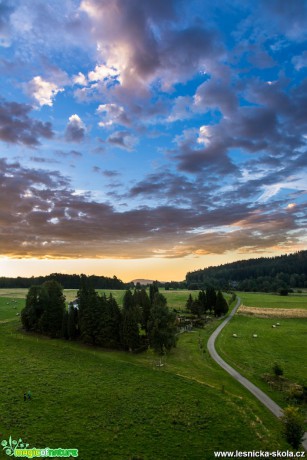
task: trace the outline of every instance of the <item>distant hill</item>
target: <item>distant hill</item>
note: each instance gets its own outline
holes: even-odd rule
[[[307,288],[307,251],[301,251],[296,253],[269,258],[267,257],[239,261],[218,266],[202,269],[187,273],[186,280],[188,288],[194,289],[206,288],[209,284],[218,288],[231,288],[239,290],[250,291],[278,292],[284,289],[303,288]]]
[[[142,285],[146,285],[154,283],[155,280],[143,279],[135,279],[130,282],[133,283],[136,285],[138,283]]]

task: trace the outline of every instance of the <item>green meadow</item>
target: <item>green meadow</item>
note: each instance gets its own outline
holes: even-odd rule
[[[4,297],[0,296],[0,322],[5,321],[12,320],[16,318],[18,312],[20,314],[21,311],[24,306],[25,302],[24,298],[18,298]]]
[[[267,383],[264,378],[264,374],[273,374],[272,370],[275,363],[279,364],[283,370],[283,377],[291,384],[307,385],[307,377],[306,361],[307,351],[307,322],[305,318],[290,318],[284,317],[260,318],[256,316],[245,316],[238,313],[223,330],[217,339],[216,348],[224,359],[232,366],[262,389],[284,408],[291,403],[285,391],[278,390]],[[260,293],[238,293],[244,305],[249,306],[261,307],[288,308],[290,312],[294,308],[306,308],[306,297],[294,295],[286,297]],[[253,337],[254,333],[258,337]]]
[[[181,310],[185,309],[185,305],[189,295],[192,291],[184,290],[173,290],[158,289],[166,298],[168,302],[169,307],[177,310]],[[119,305],[122,305],[124,295],[125,291],[121,290],[97,290],[100,294],[104,293],[107,295],[111,294],[115,298]],[[68,302],[75,299],[77,295],[77,290],[73,290],[66,289],[64,292],[66,299]],[[199,293],[192,292],[193,297]]]
[[[152,353],[134,354],[104,350],[62,340],[55,340],[25,333],[20,328],[19,320],[8,308],[5,298],[1,297],[0,309],[4,318],[12,321],[0,324],[0,365],[3,371],[0,375],[0,431],[3,439],[21,439],[32,447],[78,448],[80,460],[109,459],[127,460],[202,459],[213,459],[215,450],[269,450],[289,448],[281,436],[280,427],[275,418],[245,390],[213,362],[206,350],[207,339],[220,321],[215,319],[203,329],[179,335],[177,347],[164,360],[163,367],[157,366],[157,359]],[[29,390],[33,393],[33,401],[23,401],[23,393]]]
[[[297,294],[290,294],[287,296],[282,296],[274,294],[260,293],[238,292],[237,294],[240,298],[243,304],[243,305],[261,308],[275,308],[298,309],[307,309],[307,293]]]

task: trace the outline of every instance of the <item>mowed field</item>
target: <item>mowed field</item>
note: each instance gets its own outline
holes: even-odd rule
[[[292,295],[285,298],[277,295],[261,294],[239,293],[240,298],[247,308],[256,306],[260,310],[270,308],[276,309],[272,318],[262,318],[257,315],[247,316],[239,311],[222,332],[217,340],[217,348],[223,358],[231,365],[261,388],[283,407],[290,404],[283,392],[272,389],[263,379],[264,374],[271,373],[274,363],[280,364],[284,372],[284,377],[292,383],[302,385],[307,384],[307,369],[306,365],[307,347],[307,322],[306,318],[291,317],[296,308],[306,312],[306,296],[298,296]],[[282,315],[286,305],[288,309],[288,317]],[[278,316],[279,306],[282,314]],[[256,334],[256,339],[252,336]]]
[[[220,321],[215,319],[203,329],[180,335],[177,346],[164,361],[164,367],[156,367],[157,358],[149,351],[140,355],[103,350],[61,340],[53,340],[30,334],[25,334],[20,328],[19,320],[11,311],[5,300],[11,297],[1,297],[0,309],[10,322],[0,324],[0,358],[0,367],[3,371],[0,375],[0,422],[2,439],[22,439],[33,447],[78,448],[80,460],[113,459],[123,460],[205,459],[212,459],[214,450],[288,449],[280,433],[280,427],[273,416],[260,405],[254,398],[213,362],[206,351],[206,343],[209,336]],[[33,401],[23,401],[23,393],[31,389]]]

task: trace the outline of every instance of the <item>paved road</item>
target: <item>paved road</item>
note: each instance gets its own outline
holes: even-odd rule
[[[230,314],[220,325],[213,333],[210,337],[207,344],[208,351],[211,356],[221,367],[246,388],[264,405],[277,417],[280,418],[283,414],[282,409],[270,398],[266,394],[238,372],[228,364],[220,357],[216,351],[215,346],[215,341],[217,337],[221,331],[232,318],[236,312],[239,307],[241,302],[239,297],[236,305]],[[307,451],[307,433],[305,433],[303,444],[304,449]]]

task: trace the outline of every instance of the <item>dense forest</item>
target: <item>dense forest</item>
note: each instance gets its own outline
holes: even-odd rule
[[[7,277],[0,277],[0,288],[28,288],[34,285],[40,285],[45,282],[53,280],[58,282],[65,289],[80,289],[82,275],[72,274],[73,275],[67,274],[54,273],[47,276],[32,277],[28,278],[24,277],[11,278]],[[88,281],[93,288],[98,289],[124,289],[128,286],[115,276],[111,278],[109,277],[92,275],[88,277]]]
[[[244,291],[283,292],[296,288],[307,288],[307,251],[301,251],[296,253],[292,254],[269,258],[263,258],[244,260],[214,267],[207,268],[187,273],[186,277],[187,287],[192,290],[202,289],[208,286],[213,286],[217,289],[234,289]]]

